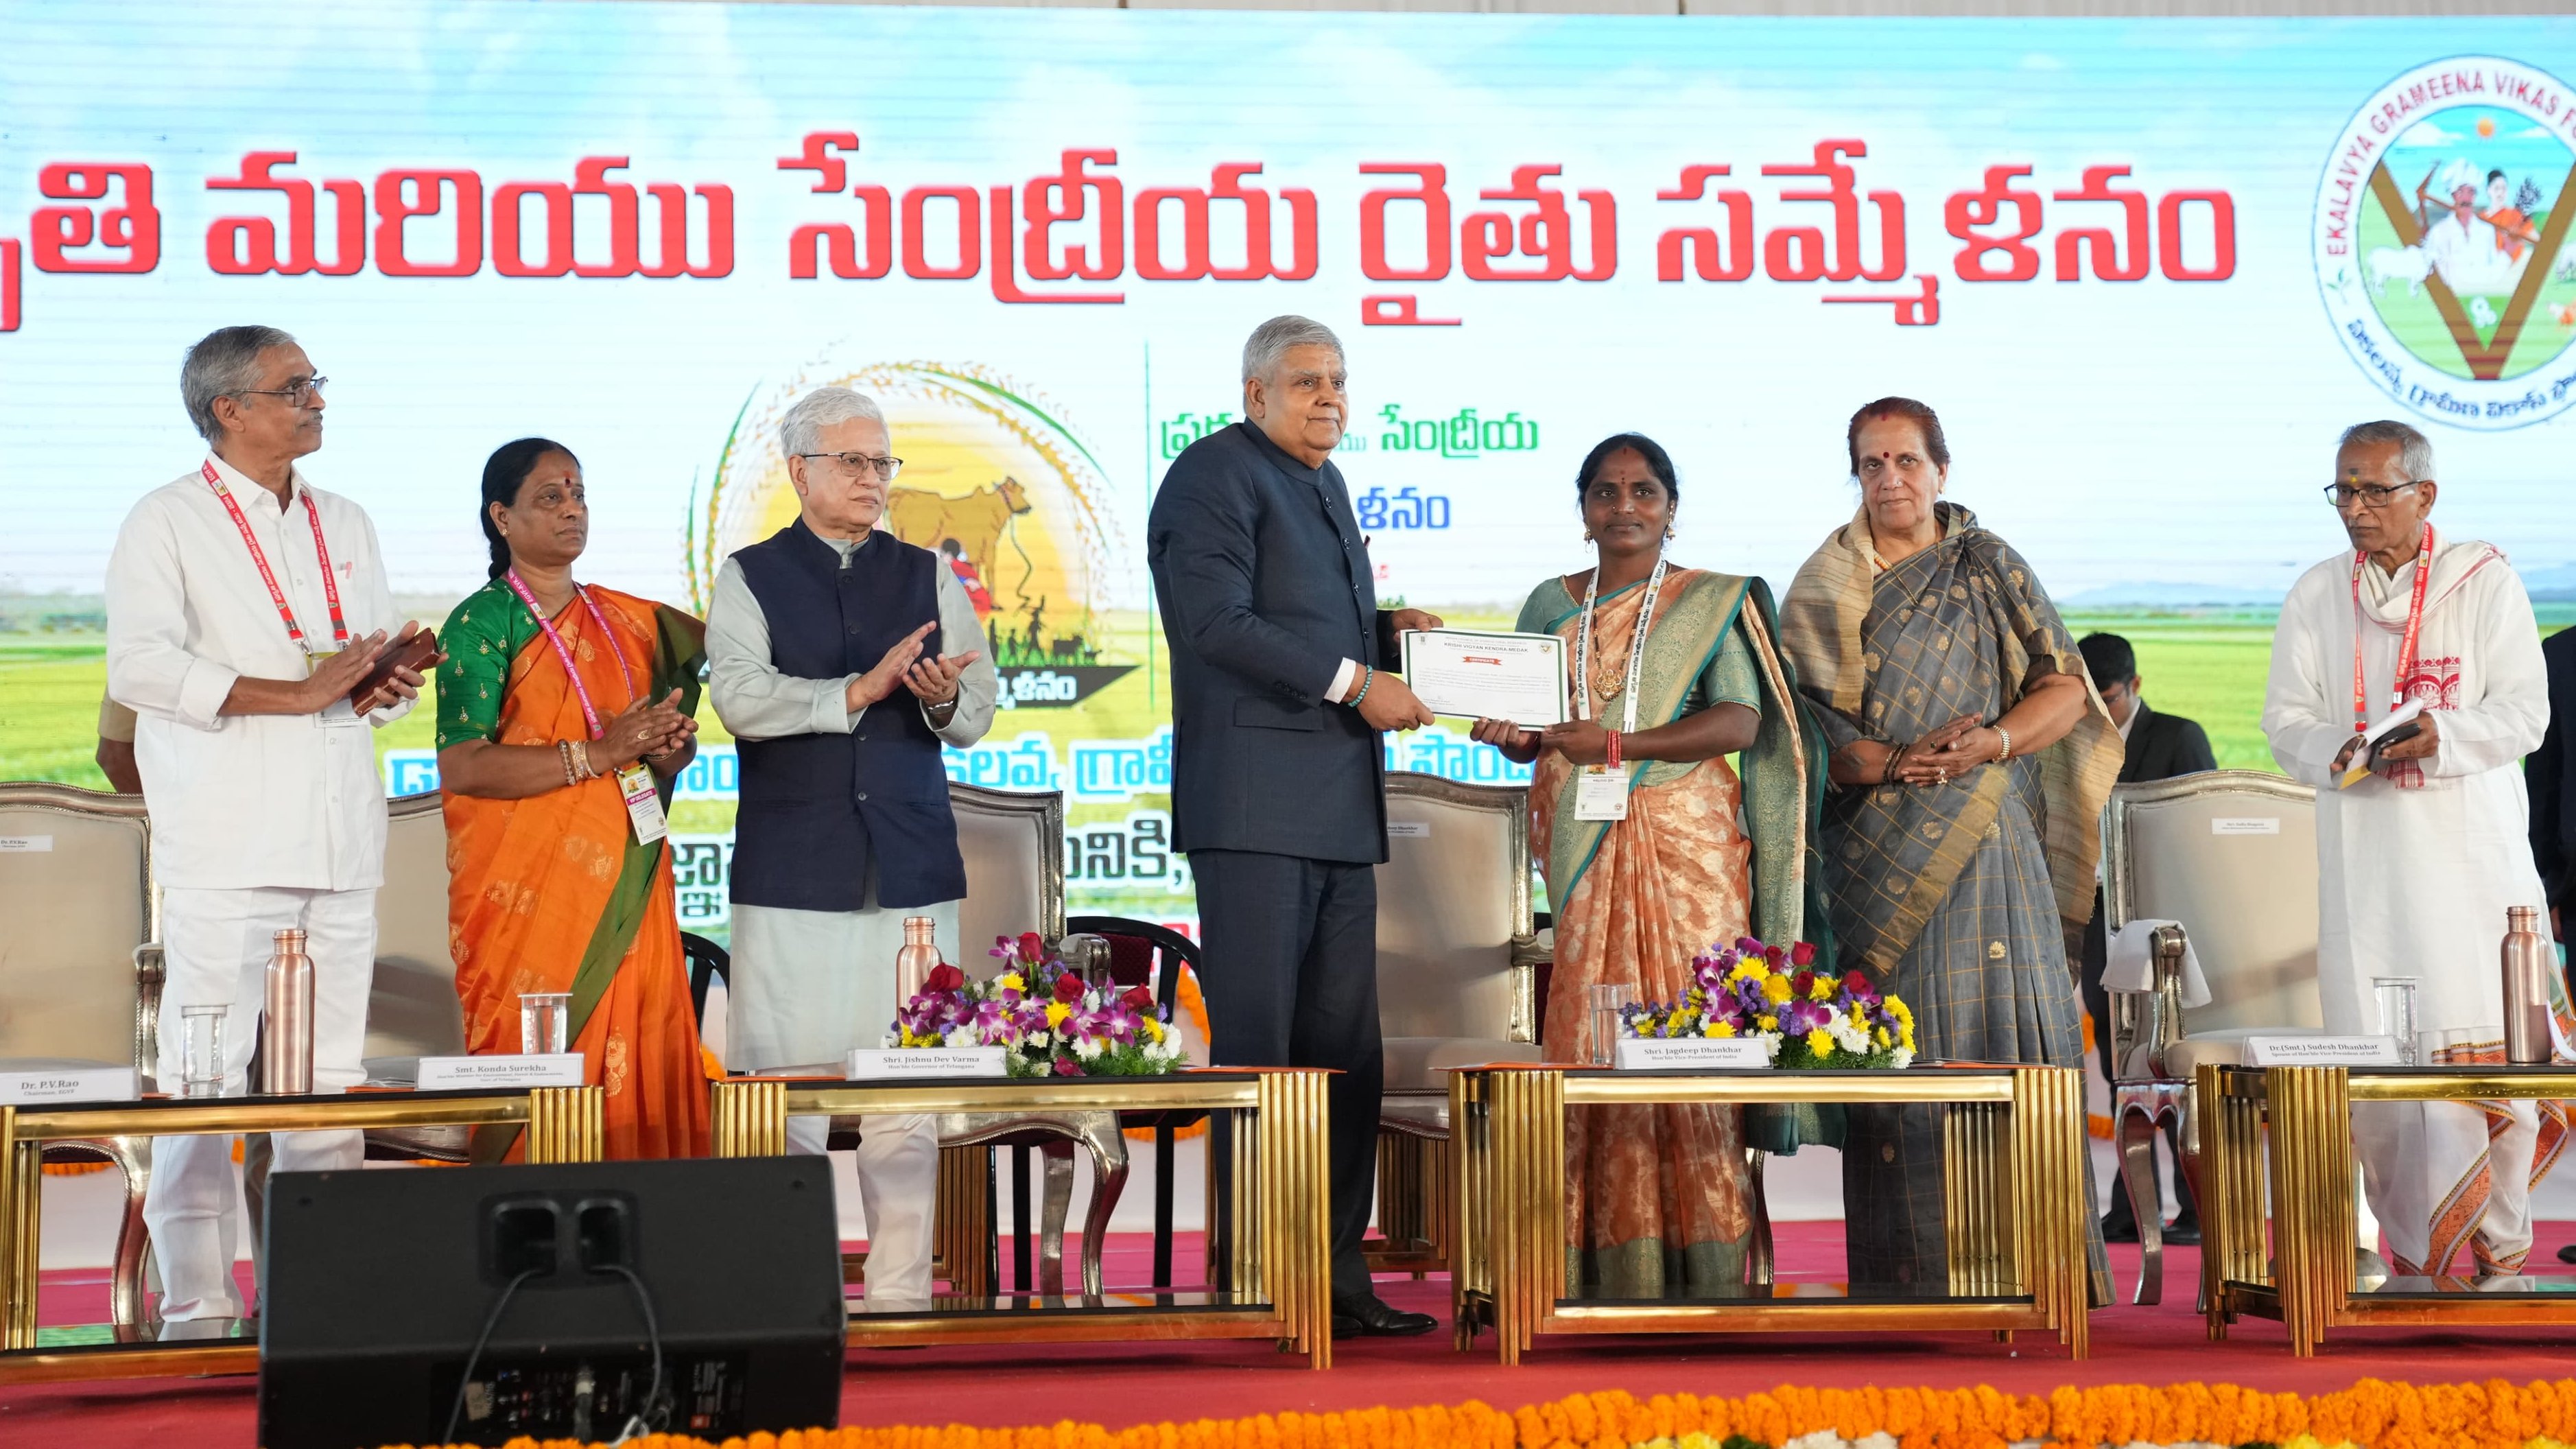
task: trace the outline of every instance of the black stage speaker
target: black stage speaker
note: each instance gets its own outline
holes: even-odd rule
[[[514,1437],[610,1440],[639,1412],[654,1427],[716,1438],[837,1424],[846,1321],[833,1186],[825,1157],[279,1173],[271,1181],[263,1260],[267,1277],[261,1332],[258,1441],[267,1449],[373,1449],[382,1444],[502,1443]]]

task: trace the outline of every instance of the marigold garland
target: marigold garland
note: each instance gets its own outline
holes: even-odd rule
[[[663,1434],[629,1442],[643,1449],[1753,1449],[1873,1441],[1903,1449],[2097,1449],[2101,1446],[2206,1444],[2304,1449],[2568,1449],[2576,1440],[2576,1380],[2416,1385],[2364,1379],[2347,1390],[2315,1396],[2257,1391],[2227,1384],[2117,1385],[2059,1389],[2045,1398],[1978,1388],[1781,1388],[1736,1398],[1660,1394],[1643,1401],[1621,1390],[1583,1395],[1504,1412],[1478,1402],[1139,1425],[1113,1431],[1092,1423],[988,1429],[965,1426],[816,1429],[711,1441]],[[588,1449],[574,1442],[521,1439],[508,1449]]]

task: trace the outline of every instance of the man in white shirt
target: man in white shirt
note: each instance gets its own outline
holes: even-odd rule
[[[261,1022],[265,969],[276,930],[303,929],[314,970],[314,1089],[335,1092],[357,1084],[376,934],[375,893],[382,882],[386,818],[370,730],[407,711],[423,676],[405,668],[354,705],[349,698],[382,653],[418,631],[397,616],[370,521],[354,502],[310,487],[294,463],[321,445],[324,382],[291,336],[273,327],[224,327],[190,349],[180,378],[188,416],[211,446],[208,459],[137,503],[120,530],[107,573],[109,695],[138,715],[134,750],[151,820],[167,973],[161,996],[158,1086],[175,1094],[183,1086],[184,1007],[223,1005],[222,1093],[242,1095]],[[163,1318],[180,1321],[242,1317],[231,1274],[238,1234],[228,1137],[159,1138],[145,1213],[164,1285]],[[279,1135],[274,1143],[280,1170],[356,1168],[362,1156],[357,1132]]]
[[[974,744],[991,725],[998,685],[972,601],[943,559],[877,528],[897,470],[886,424],[873,399],[830,386],[802,398],[781,421],[781,446],[801,505],[799,517],[771,538],[737,551],[720,568],[707,621],[710,702],[738,742],[741,786],[732,877],[732,968],[728,979],[729,1065],[753,1070],[841,1064],[851,1048],[879,1046],[898,1010],[894,966],[905,916],[930,917],[944,959],[959,953],[958,903],[967,890],[940,750]],[[865,1118],[856,1163],[869,1234],[866,1305],[876,1311],[929,1299],[937,1145],[933,1120],[921,1114]],[[826,1118],[791,1119],[790,1151],[824,1151]]]
[[[2430,441],[2403,422],[2371,422],[2345,431],[2329,490],[2351,544],[2294,583],[2279,615],[2262,724],[2276,758],[2290,776],[2316,788],[2320,879],[2319,988],[2326,1032],[2343,1036],[2381,1033],[2373,977],[2415,979],[2418,1060],[2431,1065],[2501,1065],[2504,1012],[2498,962],[2508,907],[2545,905],[2527,834],[2528,804],[2517,762],[2540,744],[2550,709],[2538,629],[2524,587],[2501,553],[2486,543],[2441,537],[2428,521],[2438,493]],[[2361,1103],[2353,1114],[2366,1188],[2399,1275],[2447,1274],[2464,1245],[2480,1274],[2517,1272],[2533,1241],[2528,1192],[2556,1154],[2538,1154],[2544,1117],[2554,1139],[2565,1127],[2563,1102]],[[2338,789],[2367,727],[2405,700],[2422,704],[2421,733],[2381,749],[2367,778]]]

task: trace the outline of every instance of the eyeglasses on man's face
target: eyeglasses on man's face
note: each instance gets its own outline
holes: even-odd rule
[[[243,390],[233,395],[237,397],[258,396],[277,396],[287,399],[292,406],[299,408],[311,408],[321,397],[322,392],[331,380],[319,375],[305,378],[291,378],[283,388]]]
[[[2322,491],[2333,506],[2339,510],[2347,508],[2358,502],[2366,508],[2375,510],[2385,508],[2395,496],[2430,480],[2415,480],[2396,486],[2335,484],[2327,485]]]
[[[872,470],[882,480],[890,481],[896,477],[903,466],[904,460],[888,456],[872,456],[856,452],[841,453],[811,453],[796,455],[809,460],[829,459],[838,463],[843,470],[855,476],[863,476]]]

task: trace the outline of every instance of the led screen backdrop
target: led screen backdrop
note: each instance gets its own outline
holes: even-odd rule
[[[791,516],[773,423],[804,387],[846,381],[883,399],[905,459],[888,526],[975,577],[1012,709],[951,772],[976,783],[1067,792],[1077,907],[1185,917],[1186,867],[1167,850],[1168,700],[1142,555],[1146,507],[1169,458],[1240,411],[1235,357],[1253,323],[1296,310],[1342,331],[1358,408],[1342,457],[1388,595],[1464,618],[1505,620],[1535,580],[1582,564],[1571,471],[1592,440],[1631,427],[1665,441],[1682,468],[1681,561],[1785,579],[1853,503],[1840,429],[1856,403],[1893,391],[1935,403],[1958,455],[1951,491],[2022,549],[2061,598],[2261,603],[2340,540],[2320,497],[2337,427],[2373,415],[2419,421],[2442,450],[2445,522],[2502,544],[2538,585],[2575,560],[2576,240],[2563,199],[2576,170],[2576,25],[2564,20],[2034,22],[1139,13],[687,4],[0,5],[0,574],[16,594],[93,593],[123,511],[196,458],[174,388],[180,349],[211,326],[255,319],[292,329],[331,378],[329,443],[308,469],[374,512],[401,592],[451,600],[483,579],[475,485],[488,450],[527,432],[563,439],[585,462],[596,516],[589,577],[698,604],[717,560]],[[711,749],[681,809],[694,922],[718,926],[732,760]],[[1518,773],[1456,732],[1392,742],[1393,764],[1492,781]],[[425,730],[391,740],[397,789],[433,779]]]

